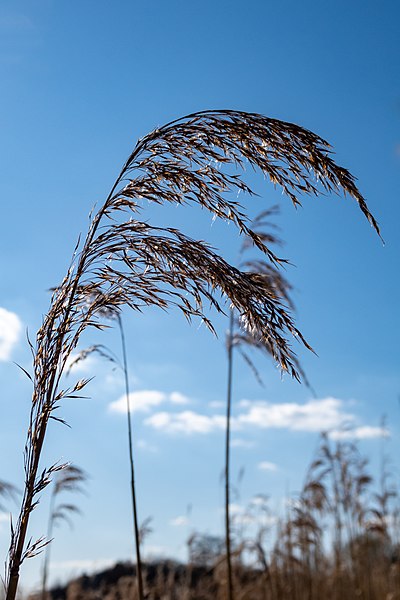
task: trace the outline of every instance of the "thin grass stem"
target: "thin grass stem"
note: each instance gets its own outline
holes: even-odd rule
[[[133,450],[133,441],[131,415],[129,377],[127,357],[127,353],[125,335],[121,317],[118,313],[117,320],[120,333],[122,351],[125,388],[127,412],[128,439],[130,474],[132,507],[135,545],[136,555],[136,571],[138,598],[144,600],[142,566],[140,544],[140,536],[136,496]]]
[[[233,357],[234,314],[233,307],[230,311],[229,330],[227,341],[228,367],[227,382],[226,422],[225,449],[225,533],[226,549],[227,571],[227,590],[228,600],[234,600],[233,574],[232,565],[231,540],[230,515],[230,443],[231,421],[232,387]]]

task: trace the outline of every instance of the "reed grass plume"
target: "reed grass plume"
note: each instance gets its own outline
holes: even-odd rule
[[[18,492],[17,488],[12,484],[3,480],[0,480],[0,510],[4,510],[4,499],[8,499],[15,500],[16,496]]]
[[[44,551],[42,578],[42,588],[41,599],[46,600],[47,583],[50,561],[51,544],[54,527],[63,522],[67,522],[72,528],[72,516],[76,514],[82,514],[76,503],[70,502],[59,501],[59,496],[68,493],[82,493],[84,490],[83,484],[87,481],[87,474],[79,467],[69,463],[65,468],[57,472],[53,482],[50,503],[47,533],[47,540],[50,542],[45,546]]]
[[[76,348],[82,333],[89,327],[103,329],[102,314],[105,310],[121,310],[125,305],[139,312],[149,305],[165,308],[176,306],[187,318],[200,317],[213,330],[212,324],[205,312],[205,302],[221,312],[224,307],[220,294],[236,309],[248,330],[259,332],[263,341],[270,346],[273,358],[282,369],[299,378],[289,339],[293,336],[306,346],[310,347],[295,325],[289,309],[262,278],[234,267],[206,243],[191,239],[178,229],[153,226],[140,219],[140,201],[181,204],[194,203],[211,212],[213,216],[230,222],[276,266],[282,262],[252,228],[243,207],[225,194],[230,191],[253,192],[244,181],[241,169],[245,163],[259,170],[287,195],[295,206],[303,195],[315,195],[327,191],[342,192],[352,197],[378,234],[378,226],[349,172],[332,161],[329,144],[317,135],[296,125],[252,113],[220,110],[195,113],[158,128],[138,141],[101,208],[93,215],[86,237],[77,243],[71,264],[64,279],[52,295],[50,307],[32,345],[33,371],[30,376],[33,387],[32,405],[26,442],[24,463],[26,483],[20,513],[12,533],[7,574],[7,600],[15,600],[23,560],[39,552],[46,540],[27,542],[28,521],[38,502],[39,495],[48,484],[57,466],[41,468],[40,461],[49,419],[57,419],[55,412],[65,398],[80,396],[88,381],[82,378],[71,387],[64,387],[62,377],[70,354]],[[233,174],[223,168],[230,165],[241,171]]]

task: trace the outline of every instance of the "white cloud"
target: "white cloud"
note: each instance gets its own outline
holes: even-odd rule
[[[22,324],[17,314],[0,307],[0,361],[7,361],[10,359],[12,351],[19,339],[22,328]]]
[[[254,519],[245,506],[233,503],[229,503],[229,510],[230,516],[234,524],[238,526],[241,525],[249,525],[253,523]],[[225,511],[221,508],[221,512]]]
[[[257,508],[263,509],[265,502],[262,504],[252,500],[249,506],[247,507],[237,504],[229,504],[229,510],[233,523],[238,526],[249,526],[254,525],[267,527],[275,524],[277,520],[276,515],[270,515],[266,510],[257,510]]]
[[[220,409],[225,407],[225,403],[222,401],[218,401],[219,400],[215,401],[210,401],[208,404],[209,407],[215,409]]]
[[[351,403],[332,397],[314,399],[304,403],[289,402],[276,404],[263,401],[253,402],[245,400],[238,403],[239,413],[231,419],[231,431],[247,431],[253,429],[278,429],[303,432],[330,432],[330,436],[334,439],[345,439],[350,438],[363,439],[380,437],[389,435],[388,431],[381,428],[367,425],[359,425],[355,414],[348,411]],[[167,411],[157,412],[145,419],[144,423],[154,429],[168,433],[193,434],[208,434],[219,431],[224,431],[226,426],[226,416],[222,414],[207,415],[189,410],[173,413]],[[151,407],[165,402],[172,402],[171,396],[160,392],[145,392],[145,394],[155,394]],[[232,447],[251,448],[255,443],[238,437],[232,439]],[[264,470],[273,470],[272,463],[263,462],[264,466]],[[142,410],[147,410],[151,403],[144,398]],[[120,411],[124,412],[124,400],[120,399],[121,406]]]
[[[265,402],[259,402],[249,407],[248,411],[239,415],[236,419],[239,426],[249,425],[261,428],[272,428],[314,432],[325,431],[338,428],[346,422],[350,423],[354,421],[354,416],[343,411],[343,402],[337,398],[328,397],[328,398],[317,400],[311,400],[304,404],[292,403],[273,404]]]
[[[190,399],[184,395],[179,392],[174,391],[176,392],[172,392],[169,396],[169,401],[173,403],[174,404],[185,405],[190,403]]]
[[[390,436],[389,430],[385,428],[373,426],[361,426],[349,429],[335,430],[330,432],[329,436],[334,440],[359,439],[371,439],[385,437],[385,438]]]
[[[169,524],[175,527],[185,526],[188,525],[189,521],[188,517],[183,515],[174,518],[169,521]]]
[[[277,465],[271,462],[267,461],[263,461],[259,463],[258,462],[257,468],[264,471],[276,472],[278,469]]]
[[[246,511],[245,507],[239,504],[234,503],[230,503],[229,506],[229,511],[231,515],[232,516],[240,514],[242,514]],[[222,512],[225,509],[221,509]]]
[[[257,507],[264,507],[267,505],[269,497],[263,494],[256,494],[251,500],[251,505]]]
[[[159,405],[166,400],[166,394],[162,392],[154,390],[141,390],[143,391],[130,392],[129,396],[131,411],[134,412],[149,412],[151,408]],[[122,395],[119,399],[113,402],[109,406],[109,411],[126,414],[127,410],[126,396]]]
[[[240,408],[248,408],[254,403],[249,400],[245,399],[241,399],[237,404]]]
[[[278,515],[270,514],[266,512],[261,512],[261,513],[254,515],[247,516],[247,522],[250,524],[254,524],[258,530],[261,527],[272,527],[276,525],[278,521]]]
[[[57,561],[52,562],[52,569],[72,571],[79,571],[92,572],[111,567],[115,564],[115,559],[75,559],[77,560]]]
[[[89,355],[85,358],[77,361],[80,355],[80,352],[72,352],[69,356],[66,361],[65,372],[68,373],[68,371],[72,374],[85,374],[93,372],[93,369],[96,363],[96,359],[93,355]]]
[[[170,548],[160,545],[146,545],[145,543],[143,552],[145,560],[153,560],[167,558],[165,557],[170,556],[171,552]]]
[[[191,401],[187,397],[179,392],[166,393],[158,390],[142,390],[129,393],[130,406],[132,412],[150,412],[150,410],[164,403],[168,403],[180,405],[188,404]],[[126,401],[126,396],[122,395],[119,399],[109,404],[109,411],[126,414],[127,410]]]
[[[217,430],[225,430],[226,420],[224,416],[218,415],[209,416],[196,413],[192,411],[185,411],[178,413],[158,412],[145,420],[145,424],[150,426],[156,429],[165,431],[169,433],[180,433],[189,434],[198,433],[207,434]]]

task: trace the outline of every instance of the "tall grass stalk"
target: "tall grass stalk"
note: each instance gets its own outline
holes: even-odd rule
[[[230,309],[229,330],[227,340],[228,368],[227,381],[226,423],[225,448],[225,536],[226,548],[227,570],[227,591],[228,600],[233,600],[234,595],[232,567],[231,542],[230,517],[230,436],[231,416],[232,394],[233,348],[234,316],[233,309]]]
[[[143,579],[140,544],[140,533],[137,506],[135,479],[133,449],[133,441],[132,428],[130,398],[129,378],[126,343],[125,336],[121,315],[117,313],[117,321],[119,329],[121,341],[123,365],[127,411],[128,445],[130,473],[131,495],[134,534],[136,557],[136,567],[137,589],[139,600],[144,600],[143,583]]]
[[[40,461],[49,421],[64,398],[79,396],[89,380],[82,379],[70,388],[62,388],[63,376],[68,358],[77,345],[81,335],[88,327],[103,328],[101,315],[126,305],[138,311],[149,305],[165,308],[177,306],[187,318],[200,317],[213,332],[212,323],[205,313],[204,301],[223,312],[222,294],[240,314],[243,324],[251,331],[258,332],[282,370],[300,379],[287,336],[293,336],[310,349],[309,345],[296,327],[290,312],[258,276],[241,271],[228,263],[206,243],[193,240],[177,229],[156,227],[137,219],[142,201],[180,204],[195,203],[211,212],[214,217],[231,222],[276,266],[283,262],[253,230],[244,210],[237,202],[225,196],[230,191],[253,192],[241,177],[244,163],[260,170],[289,197],[294,205],[300,205],[300,195],[317,195],[323,191],[342,191],[353,197],[368,220],[379,234],[379,229],[350,173],[332,160],[328,143],[315,134],[296,125],[252,113],[221,110],[194,113],[159,128],[138,141],[100,210],[92,218],[84,243],[78,241],[68,273],[52,296],[50,307],[33,345],[32,404],[24,456],[25,486],[20,512],[11,536],[7,575],[7,600],[15,600],[21,565],[24,560],[37,554],[46,542],[43,538],[26,543],[30,516],[57,467],[41,468]],[[224,165],[231,165],[240,172],[224,171]]]
[[[228,600],[233,600],[234,594],[233,574],[231,548],[230,490],[230,460],[232,393],[233,361],[234,348],[238,351],[252,371],[259,383],[263,384],[260,374],[254,363],[247,352],[247,348],[257,349],[271,357],[273,352],[269,344],[266,344],[258,332],[241,331],[240,324],[235,316],[234,308],[230,310],[229,327],[226,341],[228,370],[227,375],[226,431],[225,436],[225,534],[227,569],[227,592]],[[290,296],[291,285],[276,267],[263,260],[246,260],[242,266],[264,281],[269,288],[281,301],[292,309],[295,309]],[[252,228],[262,240],[272,246],[280,243],[279,238],[272,232],[273,224],[265,220],[278,211],[278,207],[275,206],[260,213],[252,222]],[[305,383],[310,386],[297,359],[293,357],[298,372]],[[252,246],[251,240],[245,239],[241,251],[241,255]]]
[[[137,506],[134,461],[133,438],[132,416],[130,396],[129,374],[127,353],[126,338],[121,315],[119,310],[108,310],[103,311],[102,317],[117,323],[121,345],[122,357],[122,364],[118,358],[108,348],[101,344],[95,344],[79,352],[78,356],[74,360],[70,366],[70,370],[78,362],[85,359],[92,354],[96,354],[109,361],[122,370],[124,379],[127,420],[128,446],[129,466],[131,495],[133,528],[137,575],[137,591],[139,600],[143,600],[143,572],[140,552],[141,538],[141,529],[139,525]]]

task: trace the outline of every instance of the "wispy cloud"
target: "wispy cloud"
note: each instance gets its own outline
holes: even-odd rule
[[[389,437],[390,433],[387,428],[372,426],[360,426],[357,427],[331,431],[329,435],[333,440],[360,439],[372,439],[376,438]]]
[[[225,404],[223,401],[217,400],[216,401],[212,401],[208,403],[208,406],[213,409],[220,409],[224,408]]]
[[[137,445],[138,448],[147,452],[154,453],[156,453],[158,450],[157,446],[151,444],[145,440],[141,439],[142,440],[138,440]]]
[[[188,525],[189,521],[188,517],[186,516],[180,515],[182,516],[178,516],[170,520],[169,523],[171,526],[178,527],[184,526]]]
[[[88,572],[92,572],[111,567],[115,564],[115,559],[75,559],[77,560],[57,561],[52,561],[52,569],[56,570],[65,571],[75,571],[79,572],[83,571]]]
[[[12,351],[19,339],[22,329],[22,324],[20,319],[17,314],[0,307],[0,361],[6,361],[10,360]]]
[[[190,402],[189,398],[188,398],[179,392],[166,393],[158,390],[141,390],[141,391],[130,392],[129,398],[132,412],[150,412],[151,409],[165,403],[169,403],[177,405],[184,405]],[[119,399],[109,404],[109,411],[119,413],[126,414],[127,410],[126,396],[122,395]]]
[[[257,468],[260,470],[266,471],[275,472],[279,469],[278,468],[276,464],[268,461],[260,461],[262,462],[258,463]]]
[[[234,438],[231,440],[231,444],[230,444],[232,448],[240,448],[249,449],[254,447],[255,443],[252,441],[241,438]]]

